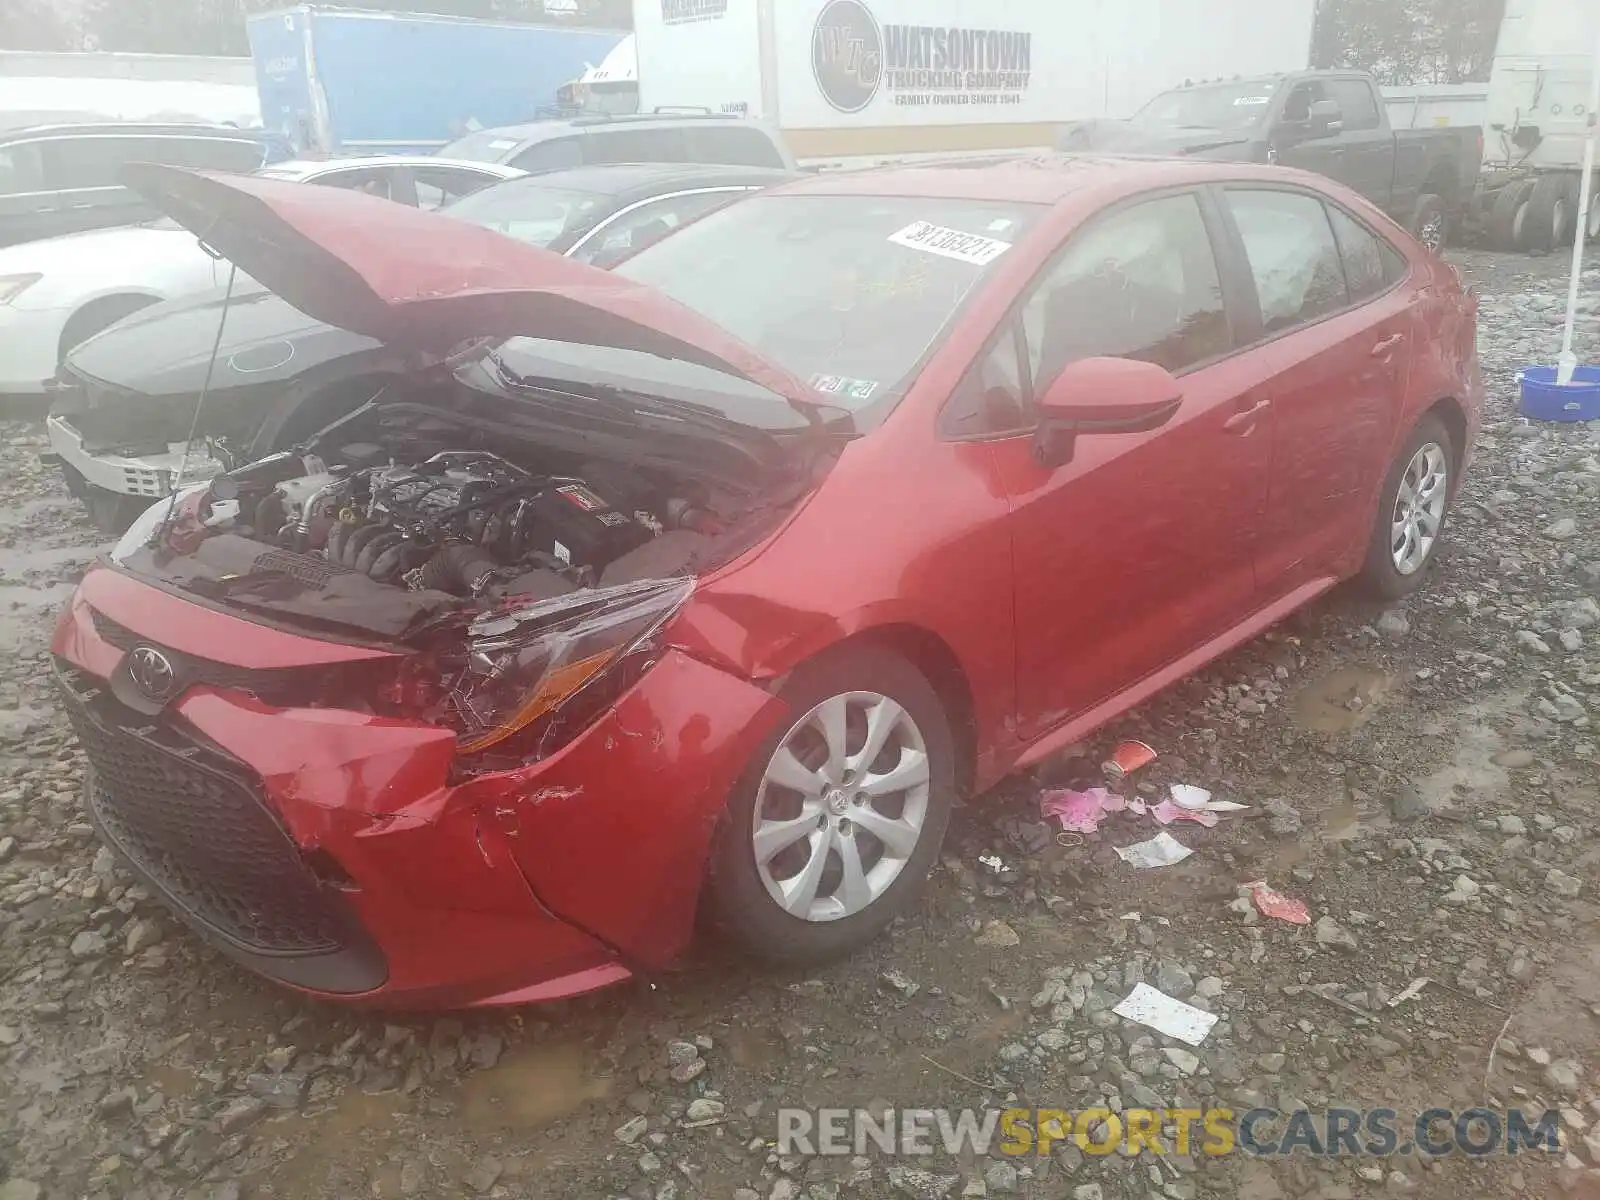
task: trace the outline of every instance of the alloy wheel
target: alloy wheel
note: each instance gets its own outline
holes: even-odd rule
[[[1430,440],[1417,449],[1401,478],[1392,511],[1390,550],[1395,569],[1402,576],[1412,576],[1426,564],[1438,538],[1448,498],[1448,457],[1443,447]]]
[[[1432,216],[1424,223],[1418,234],[1419,239],[1425,247],[1436,253],[1441,252],[1445,243],[1445,216],[1441,213]]]
[[[801,717],[782,738],[768,763],[757,792],[750,837],[758,874],[770,897],[790,916],[810,922],[832,922],[858,914],[881,898],[899,876],[921,840],[928,815],[931,772],[924,735],[905,708],[890,697],[872,691],[854,691],[827,698]]]

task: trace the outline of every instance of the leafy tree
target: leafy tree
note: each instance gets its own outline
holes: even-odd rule
[[[52,6],[50,0],[0,0],[0,48],[30,51],[49,51],[71,49],[73,40],[66,23]]]
[[[1321,68],[1346,67],[1370,71],[1383,83],[1457,83],[1487,79],[1506,0],[1323,0],[1319,7],[1312,48],[1312,65]]]

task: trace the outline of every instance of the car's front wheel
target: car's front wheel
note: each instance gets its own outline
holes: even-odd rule
[[[1454,485],[1452,475],[1456,459],[1450,435],[1438,417],[1430,414],[1420,421],[1394,460],[1384,483],[1361,580],[1366,589],[1380,598],[1394,600],[1409,595],[1420,587],[1435,558]]]
[[[870,940],[912,904],[936,857],[948,824],[955,788],[955,757],[949,723],[936,691],[916,669],[883,649],[863,645],[834,652],[797,669],[782,693],[791,715],[756,754],[731,799],[713,851],[707,898],[712,922],[741,949],[768,960],[794,964],[819,962],[845,954]]]

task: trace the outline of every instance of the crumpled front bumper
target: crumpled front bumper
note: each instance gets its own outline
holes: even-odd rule
[[[148,498],[153,502],[169,495],[179,474],[190,482],[211,478],[226,469],[226,465],[211,457],[199,443],[185,457],[186,447],[184,442],[170,443],[166,453],[127,455],[108,452],[94,453],[84,449],[82,435],[66,417],[51,415],[46,423],[51,448],[61,461],[91,485],[116,494]]]
[[[327,670],[341,658],[378,662],[381,653],[268,628],[167,593],[108,566],[91,569],[58,624],[52,646],[74,710],[90,706],[106,730],[76,722],[92,767],[90,808],[106,838],[194,930],[244,965],[300,990],[339,999],[436,1008],[538,1001],[584,992],[669,963],[689,942],[710,840],[728,792],[782,708],[766,691],[673,651],[669,653],[584,734],[537,765],[453,783],[454,736],[446,729],[341,709],[272,707],[245,690],[249,670]],[[155,717],[141,717],[115,699],[139,647],[153,648],[199,674]],[[220,686],[219,662],[237,673],[239,686]]]

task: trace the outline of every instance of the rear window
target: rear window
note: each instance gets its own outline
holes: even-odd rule
[[[787,165],[769,137],[759,129],[741,125],[708,125],[701,127],[692,127],[684,130],[688,161],[769,168],[781,168]]]

